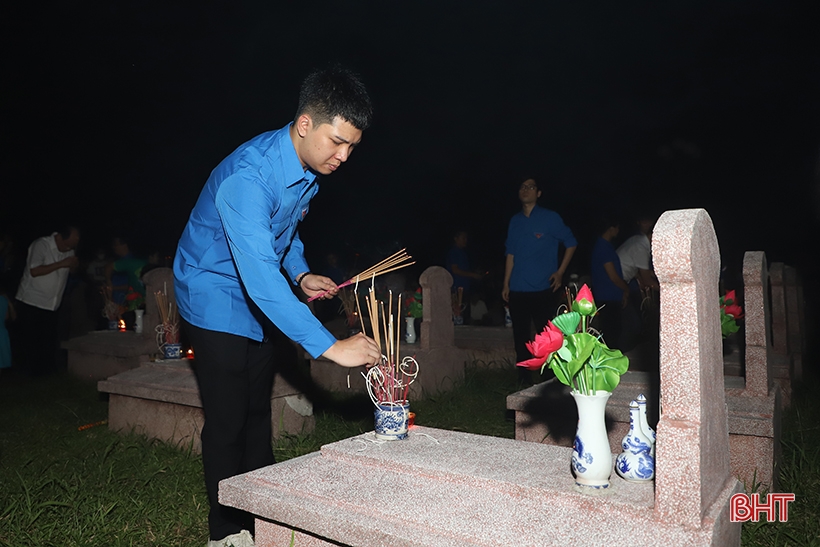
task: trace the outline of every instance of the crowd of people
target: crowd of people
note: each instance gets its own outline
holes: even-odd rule
[[[14,367],[26,376],[41,376],[65,368],[65,353],[60,350],[60,342],[89,331],[114,328],[121,319],[131,328],[134,323],[134,311],[144,306],[145,289],[140,276],[162,263],[159,252],[133,252],[123,232],[111,231],[115,235],[94,234],[95,238],[105,240],[87,260],[81,260],[77,252],[83,233],[77,224],[66,223],[56,226],[54,231],[31,242],[23,253],[21,247],[17,253],[13,238],[7,233],[0,238],[0,314],[5,320],[0,327],[0,371]]]

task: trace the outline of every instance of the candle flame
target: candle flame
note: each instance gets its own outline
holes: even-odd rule
[[[126,325],[124,320],[120,319],[118,323],[118,327],[121,332],[124,332],[126,329]]]

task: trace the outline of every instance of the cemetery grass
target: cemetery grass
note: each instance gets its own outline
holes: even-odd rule
[[[201,457],[191,451],[191,446],[175,447],[137,435],[112,433],[104,423],[78,431],[79,427],[107,420],[107,399],[96,391],[96,383],[79,381],[66,374],[30,379],[5,370],[0,376],[0,547],[43,546],[66,547],[83,546],[103,547],[157,545],[179,547],[201,547],[207,543],[207,502],[202,475]],[[424,425],[513,438],[515,429],[505,413],[505,396],[516,390],[515,377],[507,368],[470,372],[460,387],[451,394],[414,403],[414,409],[423,419]],[[366,397],[326,397],[316,404],[316,430],[312,433],[281,437],[273,448],[279,462],[320,449],[321,445],[372,430],[372,405]]]
[[[31,380],[4,373],[0,376],[0,546],[162,546],[201,547],[207,542],[207,502],[202,479],[201,458],[187,447],[174,447],[132,434],[115,434],[103,424],[79,431],[78,427],[107,419],[107,400],[96,391],[95,383],[77,381],[66,374]],[[745,523],[742,533],[744,546],[820,546],[820,402],[815,395],[820,384],[815,377],[795,393],[793,408],[784,415],[781,491],[796,493],[796,501],[791,504],[788,523]],[[507,364],[500,366],[469,366],[464,382],[451,393],[413,402],[419,425],[513,438],[514,425],[506,410],[505,397],[518,389],[516,372]],[[360,396],[325,397],[316,401],[316,429],[312,434],[286,435],[273,446],[278,462],[317,450],[324,444],[372,430],[372,412],[369,400]],[[760,488],[747,484],[749,491]]]

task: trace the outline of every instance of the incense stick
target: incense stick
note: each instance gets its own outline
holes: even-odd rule
[[[406,253],[404,248],[371,267],[356,275],[341,284],[337,285],[337,289],[343,288],[368,277],[374,278],[374,277],[395,271],[402,268],[415,264],[411,256]],[[331,291],[327,290],[308,298],[308,303],[327,295]]]

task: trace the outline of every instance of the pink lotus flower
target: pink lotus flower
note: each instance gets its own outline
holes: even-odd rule
[[[740,320],[743,316],[743,312],[742,307],[736,304],[731,304],[729,305],[725,305],[723,308],[726,314],[732,316],[736,320]]]
[[[562,347],[564,338],[561,330],[549,321],[547,327],[540,333],[536,335],[534,340],[527,343],[527,348],[534,357],[534,358],[517,363],[517,366],[533,370],[541,368],[551,355],[555,351]]]
[[[573,310],[578,312],[583,316],[587,316],[594,315],[597,310],[592,293],[588,286],[585,283],[578,292],[574,303],[572,307]]]

